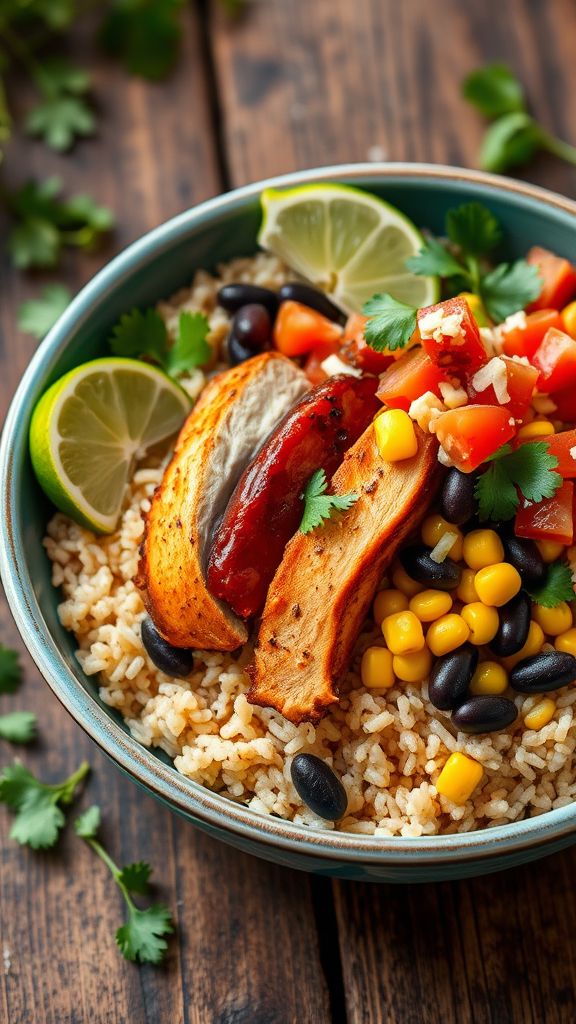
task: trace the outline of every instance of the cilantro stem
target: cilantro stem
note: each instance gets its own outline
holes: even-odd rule
[[[541,141],[542,145],[547,151],[571,164],[576,165],[576,147],[562,140],[541,129]]]
[[[90,837],[85,837],[85,841],[89,844],[98,857],[104,862],[121,892],[125,902],[129,909],[135,911],[137,908],[132,899],[128,890],[121,879],[121,871],[102,845],[96,838]]]
[[[465,260],[468,274],[470,280],[471,290],[476,294],[480,294],[481,275],[479,263],[477,257],[471,255],[467,255]]]
[[[47,791],[55,793],[60,793],[64,791],[73,793],[77,785],[83,780],[90,770],[90,766],[87,761],[83,761],[75,772],[67,779],[60,783],[52,784],[42,784]]]

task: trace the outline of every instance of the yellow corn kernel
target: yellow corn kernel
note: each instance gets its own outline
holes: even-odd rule
[[[457,597],[465,604],[473,603],[478,601],[478,596],[474,585],[475,573],[475,569],[465,568],[462,572],[460,583],[456,591]]]
[[[397,589],[410,598],[424,590],[424,586],[411,578],[399,563],[393,571],[392,581]]]
[[[393,686],[395,679],[393,668],[393,657],[391,652],[383,647],[373,646],[366,649],[362,657],[361,666],[361,677],[363,685],[367,688],[376,688],[387,689]]]
[[[565,330],[571,337],[576,339],[576,301],[573,301],[561,311],[561,315],[564,325]]]
[[[455,533],[457,537],[454,542],[448,553],[449,557],[458,561],[462,558],[463,542],[463,536],[459,528],[455,525],[448,522],[445,518],[438,514],[429,516],[423,521],[421,529],[421,535],[423,543],[432,548],[436,545],[443,535],[447,533]]]
[[[410,609],[418,618],[421,622],[431,622],[450,611],[452,604],[452,597],[447,592],[431,589],[427,589],[411,598],[409,605]]]
[[[395,655],[393,659],[393,670],[397,678],[403,681],[413,683],[419,683],[427,679],[430,673],[432,665],[432,657],[429,648],[425,647],[419,651],[411,654],[399,655]]]
[[[458,297],[465,299],[479,327],[490,327],[493,323],[489,318],[482,302],[479,296],[473,293],[461,292]]]
[[[571,628],[556,637],[555,644],[555,648],[559,651],[572,654],[576,656],[576,628]]]
[[[496,695],[504,693],[508,686],[508,674],[504,667],[496,662],[492,661],[484,661],[479,664],[475,671],[470,684],[470,693],[474,695]]]
[[[532,439],[549,435],[554,433],[554,426],[549,420],[541,420],[535,419],[530,423],[526,424],[519,429],[516,436],[521,439]]]
[[[419,620],[412,611],[406,610],[387,616],[383,621],[381,627],[387,645],[390,651],[396,655],[412,654],[423,649],[425,643],[422,626]]]
[[[534,604],[532,610],[532,614],[534,619],[541,627],[545,634],[556,637],[570,630],[573,624],[572,613],[568,603],[562,602],[553,608],[546,608],[542,605]]]
[[[395,589],[389,589],[377,592],[373,605],[373,617],[375,622],[380,626],[382,622],[387,616],[396,612],[406,610],[409,604],[408,597],[400,591]]]
[[[520,591],[522,582],[520,575],[514,566],[506,562],[500,562],[488,566],[478,571],[475,578],[475,585],[480,601],[489,606],[501,607],[510,601]]]
[[[468,799],[483,777],[483,768],[478,762],[461,752],[454,752],[449,757],[444,766],[436,783],[437,792],[456,804],[464,804]]]
[[[401,461],[412,457],[417,454],[418,444],[412,420],[404,410],[398,409],[388,409],[378,416],[374,423],[376,442],[381,458],[389,462]]]
[[[528,729],[537,731],[550,722],[556,710],[556,704],[551,698],[544,698],[531,708],[524,717],[524,723]]]
[[[495,531],[490,529],[479,529],[470,532],[465,536],[463,546],[463,557],[468,566],[476,571],[483,568],[504,561],[504,549],[501,539]]]
[[[494,607],[490,607],[478,601],[465,605],[459,613],[469,627],[470,631],[469,641],[476,646],[491,643],[499,627],[499,618],[498,613]]]
[[[544,632],[538,623],[532,620],[530,624],[527,638],[523,647],[515,654],[502,659],[503,664],[509,672],[519,661],[532,656],[540,652],[545,641]]]
[[[461,616],[454,613],[450,613],[439,618],[430,625],[426,637],[426,643],[434,655],[439,657],[457,648],[467,641],[470,633],[469,627]]]
[[[537,547],[544,562],[549,563],[555,561],[564,553],[565,547],[560,543],[548,540],[536,541]]]

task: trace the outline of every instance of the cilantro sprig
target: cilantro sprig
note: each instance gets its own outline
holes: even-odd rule
[[[38,298],[28,300],[21,304],[18,313],[18,326],[20,330],[31,334],[40,340],[46,335],[68,306],[72,298],[72,294],[66,286],[56,283],[46,285],[42,290]]]
[[[15,693],[21,680],[22,672],[18,652],[0,643],[0,694],[11,694]]]
[[[78,836],[84,839],[106,865],[121,893],[127,908],[127,920],[116,932],[116,941],[123,955],[127,960],[157,964],[164,958],[167,948],[165,936],[174,932],[174,925],[169,907],[159,904],[143,909],[138,908],[132,898],[132,894],[147,895],[149,890],[149,880],[152,869],[146,862],[138,862],[119,868],[102,845],[98,838],[101,816],[99,806],[92,806],[75,820],[75,830]]]
[[[576,148],[550,133],[528,112],[525,94],[522,84],[507,66],[502,64],[491,64],[472,72],[462,83],[462,95],[492,122],[486,131],[480,151],[480,164],[484,169],[500,173],[527,163],[542,149],[572,164],[576,164]]]
[[[181,312],[179,318],[176,339],[171,343],[165,323],[156,309],[134,310],[122,316],[118,324],[114,327],[110,341],[110,348],[115,355],[139,358],[145,357],[160,365],[171,377],[178,377],[188,370],[205,365],[211,358],[212,350],[206,339],[209,332],[209,324],[207,318],[201,313]]]
[[[42,137],[49,147],[58,151],[64,151],[70,148],[77,138],[85,137],[93,134],[95,130],[95,118],[86,98],[90,85],[89,75],[83,70],[61,59],[56,59],[39,64],[34,77],[43,98],[28,114],[25,124],[26,130],[29,134]]]
[[[331,518],[336,512],[348,510],[358,499],[358,495],[352,492],[345,495],[326,495],[327,487],[326,475],[324,469],[317,469],[307,483],[302,496],[304,500],[304,510],[299,529],[302,533],[307,534]]]
[[[496,522],[512,518],[518,509],[520,502],[519,493],[530,503],[537,503],[547,498],[551,498],[561,486],[563,481],[561,475],[554,471],[558,465],[558,458],[549,454],[546,442],[528,442],[513,450],[510,445],[504,445],[490,458],[488,468],[479,476],[475,488],[475,495],[479,505],[479,515],[482,520],[490,519]]]
[[[530,596],[533,601],[547,608],[552,608],[561,603],[573,601],[576,596],[570,567],[564,563],[556,562],[548,566],[546,580],[540,587],[532,589],[527,588]]]
[[[416,329],[417,315],[416,309],[395,299],[387,293],[378,293],[364,304],[363,313],[369,317],[365,329],[365,337],[368,345],[377,351],[382,351],[386,349],[393,351],[406,345]]]
[[[16,814],[9,836],[21,844],[29,846],[33,849],[44,849],[54,846],[66,819],[62,807],[70,805],[74,798],[77,788],[89,772],[90,768],[87,762],[83,762],[75,772],[62,782],[54,784],[41,783],[19,760],[4,768],[0,776],[0,802],[5,804]]]
[[[30,742],[36,735],[36,716],[32,712],[17,710],[0,715],[0,739],[15,743],[24,744]],[[15,693],[21,681],[22,670],[19,661],[18,652],[0,644],[0,695],[10,695]]]

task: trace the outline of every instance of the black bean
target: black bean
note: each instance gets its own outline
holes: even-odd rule
[[[266,307],[260,304],[253,303],[241,307],[234,315],[231,332],[244,347],[256,352],[262,351],[269,346],[271,338],[272,321]]]
[[[232,283],[223,286],[218,293],[218,303],[228,311],[234,313],[243,306],[256,303],[264,306],[273,320],[276,315],[279,303],[278,295],[270,289],[252,284],[240,283]]]
[[[476,475],[464,473],[455,468],[450,468],[446,476],[441,495],[441,505],[442,515],[450,522],[458,525],[468,522],[474,515],[476,508],[474,493]]]
[[[228,356],[230,364],[235,366],[255,356],[255,352],[240,341],[232,331],[228,338],[227,344]]]
[[[193,650],[175,647],[163,638],[156,628],[151,618],[147,617],[143,621],[141,627],[141,637],[143,645],[151,660],[161,671],[170,676],[177,677],[186,677],[191,673],[193,666]]]
[[[568,684],[576,679],[576,657],[568,653],[553,651],[545,651],[522,660],[515,665],[510,675],[510,684],[516,690],[523,693],[541,693],[555,690]]]
[[[461,568],[449,558],[439,563],[430,558],[430,548],[423,545],[414,545],[403,550],[400,555],[401,564],[409,576],[414,580],[439,590],[450,590],[455,588],[459,585],[461,576]]]
[[[468,733],[487,733],[503,729],[515,721],[518,713],[515,703],[507,698],[497,696],[481,695],[472,697],[459,707],[452,715],[452,722],[462,731]]]
[[[520,591],[516,596],[498,610],[499,618],[499,626],[495,636],[489,645],[492,651],[499,657],[507,657],[516,653],[521,650],[528,638],[531,616],[531,602],[526,592]]]
[[[315,814],[325,819],[335,821],[341,818],[346,810],[348,801],[346,792],[341,782],[327,763],[315,755],[306,753],[300,753],[295,756],[291,765],[291,777],[295,788],[301,798],[311,809]]]
[[[512,534],[503,534],[501,538],[504,546],[507,561],[511,563],[518,571],[525,586],[538,586],[544,582],[546,575],[546,566],[534,541],[526,539],[520,539]]]
[[[280,301],[295,301],[305,305],[333,321],[342,325],[346,323],[347,316],[339,307],[335,305],[325,293],[309,285],[299,282],[288,282],[281,287],[278,294]]]
[[[445,655],[437,660],[430,677],[428,688],[430,701],[440,710],[453,710],[465,701],[471,680],[478,662],[478,650],[470,644],[464,644],[459,648]]]

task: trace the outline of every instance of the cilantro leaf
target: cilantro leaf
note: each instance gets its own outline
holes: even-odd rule
[[[20,307],[18,313],[18,325],[19,329],[41,339],[46,335],[68,306],[72,298],[71,292],[66,286],[56,283],[46,285],[41,291],[39,298],[26,301]]]
[[[157,905],[141,910],[134,906],[129,907],[128,921],[119,928],[116,934],[116,941],[125,959],[156,964],[163,959],[167,946],[167,942],[162,936],[172,933],[174,929],[169,909],[161,905]]]
[[[87,232],[92,232],[93,236],[110,231],[114,225],[114,216],[111,210],[106,207],[99,205],[89,194],[79,194],[70,198],[63,206],[60,215],[60,224],[72,228],[76,227]],[[93,239],[86,237],[83,243],[86,246],[92,244]]]
[[[529,264],[522,258],[511,264],[507,263],[500,264],[482,277],[480,285],[480,295],[488,313],[492,320],[499,323],[515,312],[524,308],[539,296],[542,288],[542,281],[538,267]]]
[[[438,239],[428,238],[419,253],[406,259],[406,267],[417,275],[448,277],[458,276],[466,272],[462,265],[446,248]]]
[[[178,335],[176,341],[168,351],[165,360],[165,367],[170,376],[177,376],[189,369],[199,367],[206,364],[210,359],[212,352],[211,348],[206,339],[209,332],[209,324],[207,318],[201,313],[182,312],[179,318]]]
[[[101,820],[101,815],[100,808],[96,805],[92,805],[75,820],[74,825],[75,831],[78,836],[85,839],[95,838],[98,832]]]
[[[131,892],[146,895],[149,889],[148,883],[152,870],[151,866],[146,862],[140,861],[124,866],[119,874],[119,881]]]
[[[22,670],[19,661],[19,655],[17,651],[0,644],[0,693],[5,694],[11,694],[15,692],[21,680]]]
[[[501,173],[511,168],[529,162],[540,148],[544,148],[544,134],[536,122],[527,112],[517,112],[504,115],[487,128],[480,151],[480,164],[483,169],[497,173]]]
[[[61,93],[70,93],[79,95],[88,91],[90,84],[90,75],[83,69],[73,65],[61,58],[55,58],[43,62],[39,68],[36,77],[42,91],[47,95],[57,95]]]
[[[335,511],[347,511],[358,499],[358,495],[351,493],[344,495],[326,495],[327,485],[326,476],[323,469],[317,469],[307,483],[303,494],[304,504],[304,511],[299,530],[305,534],[310,532],[332,516]]]
[[[60,236],[56,227],[48,221],[30,218],[15,227],[9,234],[8,247],[14,266],[19,269],[38,268],[47,268],[55,266],[58,262],[61,246]]]
[[[532,590],[528,588],[528,592],[532,600],[546,608],[552,608],[563,602],[572,602],[576,596],[570,567],[563,563],[556,562],[548,566],[546,580],[541,586]]]
[[[166,327],[162,318],[156,310],[152,308],[144,311],[137,309],[123,315],[118,324],[114,327],[110,341],[110,348],[114,355],[137,358],[146,355],[163,365],[167,350],[167,334]]]
[[[497,246],[502,236],[501,227],[497,219],[489,209],[479,202],[471,202],[449,210],[446,216],[446,228],[448,236],[453,243],[461,248],[467,255],[476,256],[484,254]]]
[[[57,264],[63,246],[90,248],[113,226],[113,215],[107,208],[99,206],[89,196],[81,195],[64,201],[58,198],[62,185],[58,178],[50,178],[40,182],[29,182],[16,192],[7,195],[7,204],[17,223],[10,233],[8,244],[14,265],[20,268],[49,267]]]
[[[25,123],[26,130],[30,135],[42,137],[45,143],[52,149],[62,152],[70,148],[77,137],[85,137],[93,134],[95,127],[95,117],[83,98],[76,96],[60,95],[43,100],[29,113]]]
[[[382,351],[386,349],[393,351],[406,345],[415,331],[417,319],[416,309],[396,300],[390,295],[386,293],[374,294],[363,306],[363,313],[369,317],[365,329],[365,337],[368,345],[377,351]]]
[[[478,478],[475,488],[475,495],[478,501],[480,518],[497,521],[511,519],[519,507],[518,489],[525,499],[533,504],[553,496],[562,484],[562,476],[554,470],[558,463],[558,459],[548,453],[546,442],[531,442],[522,445],[513,452],[507,444],[492,457],[487,468]]]
[[[177,58],[182,33],[179,16],[184,0],[117,0],[106,15],[100,33],[101,42],[107,52],[121,61],[130,73],[152,80],[164,79],[172,69]]]
[[[14,711],[4,715],[0,715],[0,738],[15,743],[28,743],[33,739],[36,733],[36,726],[37,722],[36,715],[31,712],[25,711]]]
[[[54,845],[66,820],[59,804],[71,802],[77,787],[89,771],[89,765],[84,761],[75,773],[61,783],[51,784],[42,783],[19,762],[15,761],[12,765],[6,766],[0,776],[0,803],[4,803],[15,812],[15,819],[10,834],[17,842],[30,846],[34,849],[48,848]]]
[[[516,111],[523,111],[525,104],[524,91],[522,85],[507,66],[502,64],[492,64],[477,70],[468,75],[462,86],[462,95],[487,117],[494,118]]]

